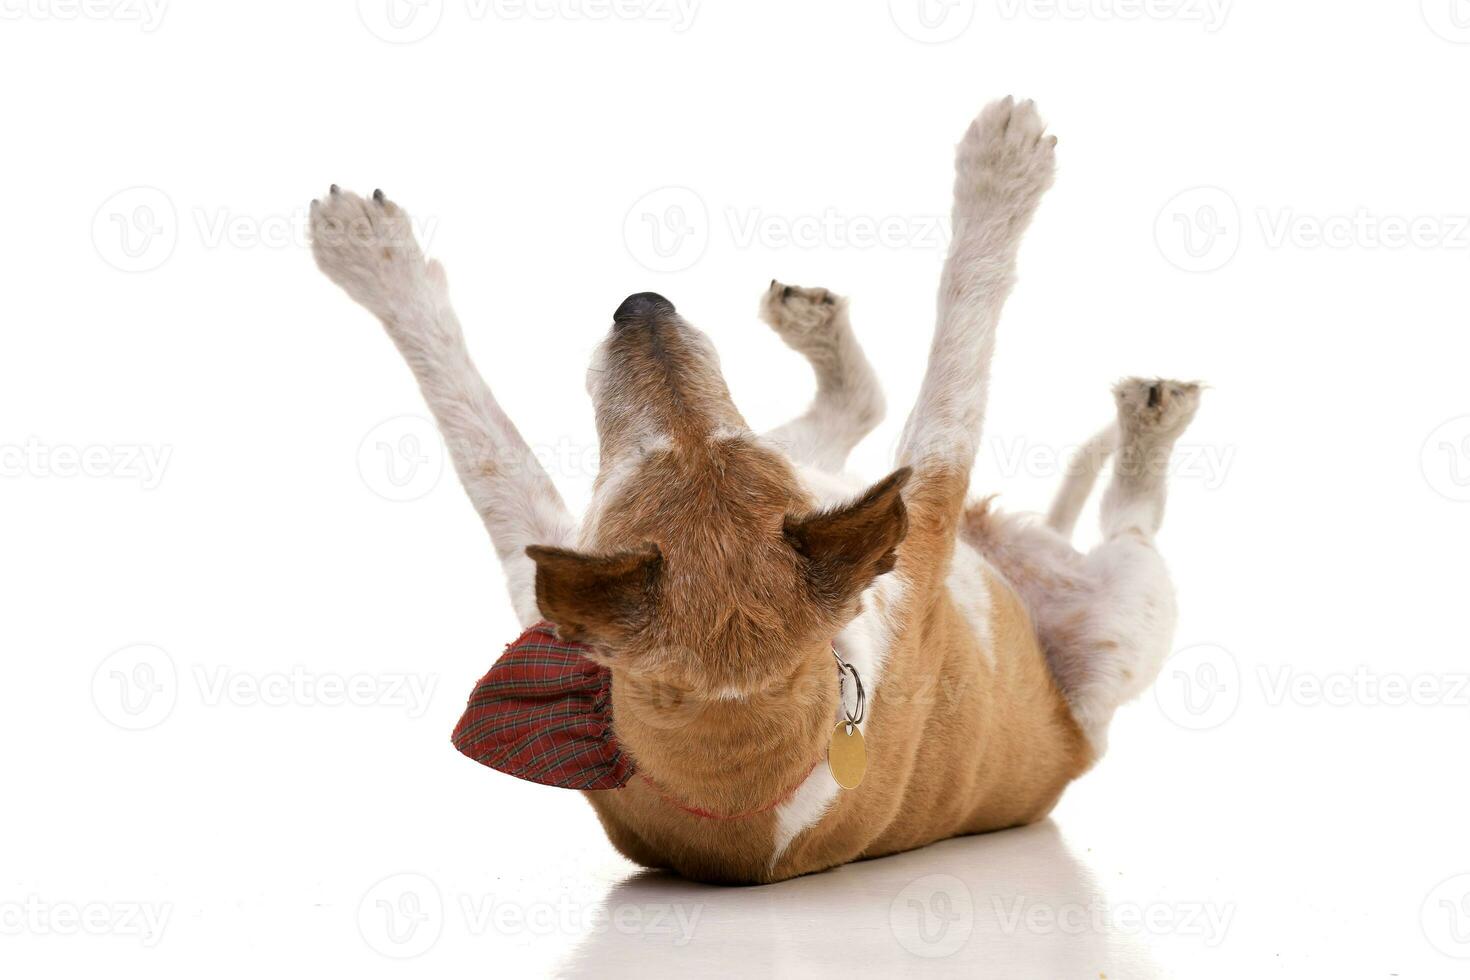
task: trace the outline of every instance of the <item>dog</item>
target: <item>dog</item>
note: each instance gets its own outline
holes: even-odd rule
[[[587,373],[601,451],[592,504],[579,523],[473,366],[438,262],[424,260],[403,210],[379,192],[365,199],[335,187],[309,210],[314,254],[320,269],[381,321],[422,387],[465,489],[488,530],[531,649],[565,654],[600,691],[621,781],[586,793],[613,845],[633,862],[713,883],[769,883],[966,834],[1022,826],[1044,818],[1067,785],[1102,756],[1113,712],[1152,683],[1169,648],[1177,606],[1158,548],[1171,450],[1199,406],[1199,384],[1134,377],[1115,386],[1116,419],[1088,443],[1043,522],[969,501],[1001,308],[1013,286],[1018,245],[1054,175],[1055,145],[1033,103],[1004,99],[985,107],[958,144],[952,226],[928,368],[889,475],[865,488],[840,474],[849,451],[883,419],[884,399],[851,325],[847,300],[826,290],[772,283],[760,301],[761,317],[814,368],[817,396],[804,415],[765,435],[752,432],[729,395],[712,342],[657,293],[633,294],[620,305]],[[1079,513],[1110,455],[1114,467],[1101,501],[1102,542],[1085,555],[1068,543]]]

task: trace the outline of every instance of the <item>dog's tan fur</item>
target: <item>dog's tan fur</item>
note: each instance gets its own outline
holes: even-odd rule
[[[564,507],[469,363],[440,268],[424,262],[396,205],[338,193],[313,208],[314,249],[324,271],[381,318],[408,359],[447,435],[458,469],[504,560],[523,621],[542,615],[611,670],[613,729],[640,776],[623,789],[588,794],[613,844],[632,860],[710,882],[770,882],[963,834],[1027,824],[1049,813],[1065,786],[1097,759],[1113,709],[1156,673],[1172,620],[1172,596],[1152,542],[1163,508],[1163,474],[1133,463],[1163,461],[1197,404],[1198,386],[1132,380],[1118,386],[1119,422],[1097,444],[1127,460],[1104,497],[1105,544],[1084,557],[1060,533],[966,504],[1000,307],[1010,287],[1018,241],[1052,175],[1052,147],[1032,106],[1005,101],[987,108],[961,143],[956,183],[955,240],[945,271],[930,367],[892,475],[837,502],[792,461],[833,471],[882,413],[882,400],[848,323],[845,299],[772,282],[762,315],[815,366],[819,398],[807,414],[764,438],[751,432],[729,396],[711,343],[660,296],[639,293],[624,302],[589,374],[603,456],[592,508],[575,536]],[[868,649],[867,776],[857,788],[838,792],[821,759],[843,709],[833,645]],[[1070,480],[1054,507],[1053,526],[1070,531],[1097,467]],[[354,221],[367,223],[365,237],[341,234]]]
[[[1092,755],[1054,682],[1022,602],[1002,579],[992,579],[994,669],[944,587],[943,575],[957,531],[955,520],[967,481],[961,472],[933,482],[903,502],[908,531],[894,572],[914,583],[898,607],[883,612],[899,625],[880,699],[863,732],[870,749],[867,777],[772,865],[773,812],[719,821],[689,814],[668,797],[720,814],[744,814],[788,794],[823,756],[837,710],[838,689],[830,647],[835,617],[810,599],[786,548],[758,568],[743,542],[778,542],[782,519],[812,506],[782,457],[745,440],[731,440],[700,466],[706,499],[682,494],[701,479],[653,465],[601,527],[595,550],[615,552],[651,540],[677,540],[658,526],[688,506],[706,532],[724,539],[725,548],[680,539],[668,563],[680,562],[692,590],[668,599],[667,631],[646,643],[669,659],[650,664],[616,648],[603,656],[613,672],[613,713],[620,742],[650,778],[619,791],[588,793],[613,843],[633,860],[703,880],[741,882],[777,880],[850,861],[910,849],[945,837],[1021,825],[1046,815],[1067,783],[1087,768]],[[764,491],[751,511],[713,507],[754,485]],[[543,565],[541,595],[556,590],[556,575]],[[731,685],[750,685],[739,700],[717,695]],[[730,514],[731,526],[711,526],[711,514]],[[665,500],[660,487],[678,488],[678,502]],[[750,587],[753,580],[774,585],[764,596]],[[579,621],[572,637],[596,640]],[[559,623],[556,604],[542,602],[549,617]],[[732,563],[719,560],[724,549],[742,556]],[[710,654],[726,653],[734,672]]]

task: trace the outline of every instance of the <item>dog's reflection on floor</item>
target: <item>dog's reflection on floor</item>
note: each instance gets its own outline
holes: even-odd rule
[[[1091,911],[1106,901],[1088,869],[1070,852],[1053,822],[1049,821],[1027,828],[947,841],[914,851],[762,887],[724,888],[702,885],[657,872],[638,873],[614,887],[599,909],[598,925],[560,967],[561,976],[669,976],[732,975],[813,977],[897,976],[915,973],[996,978],[1149,978],[1159,974],[1141,941],[1096,927]]]

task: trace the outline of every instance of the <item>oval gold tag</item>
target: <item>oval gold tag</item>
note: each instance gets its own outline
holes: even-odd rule
[[[866,755],[862,733],[859,728],[844,721],[838,723],[831,734],[827,759],[830,771],[835,781],[844,789],[854,789],[863,781],[866,768]]]

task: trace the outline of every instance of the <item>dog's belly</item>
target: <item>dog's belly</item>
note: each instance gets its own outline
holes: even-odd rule
[[[848,861],[905,851],[953,836],[1010,828],[1042,819],[1054,806],[1065,786],[1088,766],[1091,752],[1056,687],[1022,604],[999,578],[989,581],[989,650],[969,624],[974,610],[963,609],[955,597],[940,597],[922,623],[904,631],[892,650],[868,729],[870,773],[858,790],[841,793],[828,813],[795,840],[773,870],[775,879],[805,873]]]

